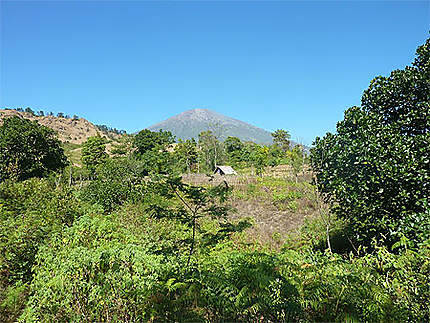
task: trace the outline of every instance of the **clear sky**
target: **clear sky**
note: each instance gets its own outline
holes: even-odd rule
[[[223,2],[193,1],[183,2],[111,1],[71,2],[61,1],[29,2],[1,1],[1,36],[0,107],[25,107],[82,116],[93,122],[135,132],[190,108],[207,108],[272,131],[280,128],[290,130],[293,138],[310,145],[314,138],[335,129],[336,122],[342,119],[344,110],[353,105],[359,105],[362,92],[376,75],[387,75],[391,70],[404,67],[412,62],[416,48],[429,36],[430,24],[429,1],[333,1]]]

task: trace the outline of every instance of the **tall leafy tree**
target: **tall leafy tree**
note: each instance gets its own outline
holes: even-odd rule
[[[347,110],[343,120],[337,124],[337,134],[329,133],[321,139],[317,138],[311,153],[312,166],[316,172],[319,188],[335,205],[334,210],[341,216],[350,220],[357,239],[367,242],[373,237],[385,238],[389,244],[404,236],[417,242],[430,235],[430,208],[428,200],[430,193],[430,43],[428,39],[425,44],[418,48],[415,62],[403,70],[395,70],[388,77],[377,76],[363,94],[361,107],[353,107]]]
[[[0,128],[0,181],[10,178],[18,180],[24,180],[33,177],[43,177],[51,171],[63,169],[67,164],[67,160],[60,142],[57,138],[56,134],[53,130],[43,126],[34,121],[16,117],[6,118]]]

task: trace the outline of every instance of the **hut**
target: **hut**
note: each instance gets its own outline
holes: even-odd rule
[[[223,175],[237,175],[236,171],[230,166],[216,166],[214,173],[216,174]]]

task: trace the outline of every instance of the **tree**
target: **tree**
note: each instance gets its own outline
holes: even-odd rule
[[[106,152],[106,144],[105,139],[100,136],[95,136],[87,139],[87,141],[83,143],[82,148],[82,156],[81,158],[82,162],[91,173],[94,174],[96,167],[101,164],[106,160],[108,156]]]
[[[298,175],[303,169],[305,161],[304,154],[304,150],[302,145],[296,144],[291,151],[287,152],[290,165],[291,165],[295,178],[296,184],[298,181]]]
[[[319,189],[324,193],[327,200],[333,202],[335,212],[340,216],[349,220],[354,231],[357,240],[367,243],[374,237],[384,239],[388,245],[404,237],[417,242],[430,237],[430,207],[427,200],[430,195],[430,43],[428,39],[425,44],[418,48],[414,63],[403,70],[395,70],[387,77],[377,76],[371,83],[369,87],[363,94],[361,107],[352,107],[345,112],[344,120],[338,123],[336,134],[327,133],[322,139],[317,138],[311,153],[312,165],[316,173]]]
[[[174,136],[168,131],[161,130],[158,132],[154,132],[147,129],[144,129],[135,136],[133,141],[133,145],[135,148],[134,156],[145,163],[145,168],[144,175],[157,174],[166,174],[171,173],[173,167],[172,156],[167,149],[174,141]]]
[[[267,166],[269,153],[269,148],[264,146],[256,145],[255,144],[254,148],[251,153],[250,158],[252,164],[255,168],[257,176],[258,175],[262,175],[265,166]]]
[[[289,150],[290,146],[290,140],[291,136],[288,131],[280,129],[277,130],[271,134],[273,138],[274,144],[278,146],[280,148],[285,152]]]
[[[40,116],[44,116],[44,112],[45,111],[41,110],[39,111],[38,112],[39,117]]]
[[[161,150],[165,150],[168,146],[174,142],[174,136],[169,131],[165,131],[161,130],[158,132],[154,132],[147,129],[144,129],[137,134],[134,139],[133,144],[136,149],[136,154],[142,155],[149,151],[154,149]]]
[[[174,153],[179,167],[180,172],[186,172],[190,173],[194,169],[198,161],[198,157],[197,144],[193,137],[191,140],[182,141],[181,138],[175,147]]]
[[[64,168],[68,163],[61,144],[53,130],[38,124],[36,121],[32,121],[14,116],[10,118],[5,119],[3,125],[0,126],[0,181],[10,178],[17,180],[24,180],[33,177],[42,177],[46,175],[51,171],[56,171]]]
[[[126,156],[131,154],[133,149],[133,138],[129,135],[123,134],[117,141],[117,142],[112,145],[111,153],[115,155],[116,156]]]
[[[212,131],[204,131],[199,134],[199,145],[202,162],[203,160],[202,168],[206,171],[213,172],[217,164],[222,163],[224,159],[223,152],[223,146],[221,142],[217,138]]]
[[[240,139],[236,137],[228,136],[224,142],[224,144],[225,150],[230,164],[236,164],[242,161],[243,161],[243,155],[244,145],[240,140]]]
[[[28,106],[25,110],[25,112],[31,114],[31,115],[35,115],[34,111],[29,107]]]

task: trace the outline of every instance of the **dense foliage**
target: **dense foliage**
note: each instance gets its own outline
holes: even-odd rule
[[[307,156],[301,145],[290,148],[288,132],[279,130],[274,133],[275,145],[263,146],[230,137],[221,143],[213,131],[202,133],[198,141],[181,141],[173,147],[170,133],[142,131],[133,140],[126,136],[109,156],[105,151],[105,141],[97,138],[88,141],[83,148],[84,168],[70,167],[44,178],[38,178],[40,173],[26,173],[26,177],[11,176],[0,184],[0,322],[105,322],[109,321],[150,322],[309,322],[321,321],[374,322],[428,322],[430,318],[430,257],[428,189],[429,180],[428,75],[429,42],[418,49],[418,57],[413,67],[394,72],[389,78],[377,78],[363,96],[363,106],[349,109],[338,127],[338,132],[317,140],[312,156],[319,186],[337,213],[331,213],[311,182],[313,174],[307,170]],[[256,241],[253,229],[262,224],[255,219],[236,217],[234,206],[246,204],[246,212],[261,212],[261,206],[269,209],[270,224],[299,214],[300,220],[293,235],[281,237],[279,232],[274,232],[268,241]],[[200,185],[185,181],[178,173],[213,172],[212,167],[223,162],[233,164],[242,174],[236,177],[202,176],[208,179]],[[276,176],[272,167],[282,163],[288,175]],[[27,164],[16,164],[17,174],[25,173]],[[34,131],[46,131],[35,124],[24,123]],[[361,239],[351,240],[351,231]],[[259,204],[264,197],[269,204]]]
[[[53,171],[59,170],[63,168],[67,165],[67,161],[60,143],[56,137],[55,133],[52,129],[39,125],[36,121],[32,121],[14,116],[5,119],[0,127],[0,182],[10,178],[18,180],[24,180],[33,177],[42,177]]]
[[[103,137],[99,136],[90,137],[83,143],[82,148],[82,153],[81,157],[82,163],[91,173],[94,173],[97,166],[103,163],[107,159],[106,146],[106,141]]]
[[[428,199],[430,195],[430,72],[429,64],[430,40],[418,49],[415,63],[403,70],[393,71],[389,77],[376,77],[362,96],[362,107],[352,107],[345,112],[344,120],[338,123],[336,134],[328,133],[323,139],[317,138],[311,156],[313,167],[317,175],[319,188],[334,205],[335,212],[342,217],[349,219],[357,240],[369,243],[372,238],[385,239],[388,244],[392,244],[403,236],[417,243],[430,236],[430,207]]]

